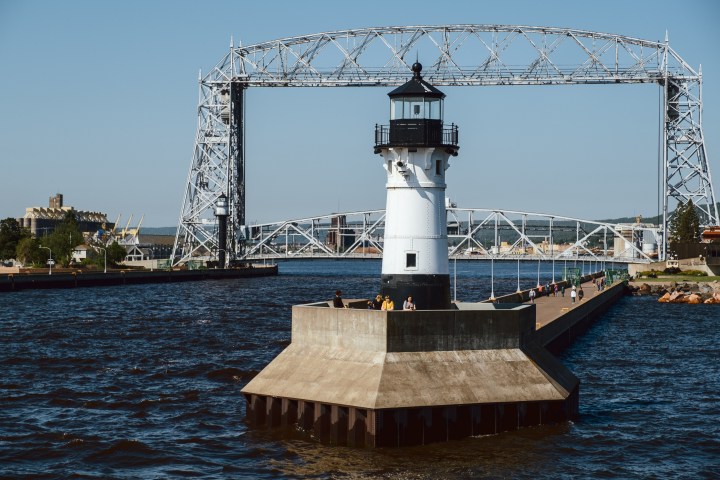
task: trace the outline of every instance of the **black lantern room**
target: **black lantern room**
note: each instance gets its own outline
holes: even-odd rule
[[[388,93],[391,105],[390,112],[390,125],[376,125],[375,144],[375,153],[380,153],[380,148],[403,147],[445,147],[449,154],[457,155],[458,143],[458,128],[453,124],[449,127],[443,127],[443,111],[445,94],[424,80],[421,75],[422,65],[416,62],[412,65],[413,77],[403,85]]]

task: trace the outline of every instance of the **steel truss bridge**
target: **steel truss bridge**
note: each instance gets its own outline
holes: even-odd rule
[[[446,211],[448,220],[449,258],[476,260],[574,260],[623,263],[647,263],[657,260],[657,248],[660,232],[658,228],[648,224],[613,224],[545,214],[492,209],[447,207]],[[350,259],[367,258],[382,258],[385,210],[344,213],[255,225],[247,228],[248,246],[243,258],[247,260],[273,259],[340,258]]]
[[[180,264],[199,257],[217,256],[218,244],[214,204],[223,192],[228,196],[229,212],[227,229],[228,261],[241,260],[260,253],[252,236],[246,236],[245,192],[245,94],[250,87],[315,87],[396,86],[406,82],[413,62],[412,51],[422,51],[425,79],[437,86],[558,85],[597,84],[655,84],[660,86],[663,133],[660,147],[662,159],[663,222],[660,228],[659,259],[666,257],[669,220],[675,204],[691,200],[701,211],[704,224],[720,224],[706,152],[702,126],[702,74],[691,67],[670,47],[667,37],[663,43],[624,36],[563,28],[503,25],[440,25],[368,28],[330,32],[280,39],[248,46],[230,46],[230,51],[208,73],[200,76],[197,132],[173,252],[173,264]]]

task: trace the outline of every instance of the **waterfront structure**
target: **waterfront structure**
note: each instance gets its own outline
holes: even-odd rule
[[[382,291],[400,305],[406,295],[414,296],[419,309],[404,311],[367,309],[368,299],[346,302],[342,309],[327,301],[292,308],[292,343],[241,390],[246,400],[248,419],[257,425],[298,427],[313,432],[321,441],[354,446],[390,447],[431,443],[573,419],[578,415],[579,380],[535,340],[535,306],[518,303],[450,303],[444,190],[447,161],[457,150],[457,129],[453,126],[446,135],[442,125],[443,93],[421,79],[421,64],[412,66],[414,78],[390,94],[392,108],[390,128],[376,127],[376,153],[382,153],[388,174],[387,211],[388,221],[382,271]]]
[[[17,219],[20,226],[29,229],[32,235],[39,237],[48,235],[54,231],[57,226],[61,223],[68,212],[74,212],[78,225],[80,232],[94,233],[100,230],[111,229],[115,226],[109,222],[105,213],[93,211],[83,211],[74,209],[72,206],[65,206],[63,203],[63,195],[58,193],[54,196],[50,197],[47,208],[43,207],[31,207],[27,208],[24,216]]]
[[[675,203],[691,200],[704,214],[708,225],[720,225],[702,129],[702,73],[693,68],[671,48],[667,35],[664,41],[650,41],[626,36],[581,30],[538,26],[461,24],[453,25],[380,27],[335,31],[275,40],[252,45],[230,46],[229,52],[206,74],[199,77],[198,118],[194,149],[173,250],[173,263],[178,264],[217,251],[217,226],[213,214],[214,202],[222,192],[227,192],[229,207],[227,234],[228,252],[232,259],[245,257],[245,244],[254,230],[245,225],[245,92],[250,87],[318,87],[397,86],[405,82],[408,52],[420,50],[436,59],[424,77],[436,86],[654,84],[660,87],[662,174],[663,221],[658,246],[659,259],[665,260],[668,225]]]

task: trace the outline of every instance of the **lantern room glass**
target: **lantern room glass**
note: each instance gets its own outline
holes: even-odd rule
[[[439,98],[409,97],[401,97],[391,99],[391,105],[390,120],[424,119],[442,120],[443,100]]]

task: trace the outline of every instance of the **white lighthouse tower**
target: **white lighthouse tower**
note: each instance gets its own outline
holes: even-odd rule
[[[458,155],[458,131],[456,125],[443,127],[443,103],[445,95],[421,78],[422,64],[416,63],[412,65],[413,78],[387,95],[391,98],[390,125],[376,125],[375,152],[382,156],[387,174],[387,194],[381,293],[393,299],[397,309],[401,308],[404,299],[411,295],[418,309],[450,309],[450,287],[448,261],[447,223],[445,209],[445,173],[449,165],[449,157]]]

